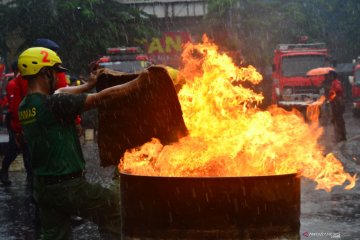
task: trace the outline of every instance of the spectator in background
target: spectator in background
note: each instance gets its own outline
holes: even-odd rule
[[[344,96],[343,87],[340,81],[337,77],[337,73],[334,71],[329,71],[329,73],[325,75],[324,86],[326,96],[330,103],[331,109],[331,122],[333,123],[334,127],[335,141],[337,142],[346,141],[346,129],[344,120],[343,115],[345,111]]]
[[[70,79],[70,84],[68,85],[72,86],[76,86],[80,85],[80,83],[76,77],[75,76],[71,76]]]
[[[16,99],[16,81],[24,81],[21,76],[18,72],[17,61],[12,64],[12,70],[14,73],[14,78],[9,81],[6,88],[8,104],[8,111],[6,115],[6,120],[5,120],[9,136],[8,148],[6,152],[2,163],[2,167],[0,171],[0,179],[2,183],[6,186],[10,185],[11,181],[9,180],[8,171],[11,164],[16,158],[22,152],[24,165],[27,175],[27,181],[31,184],[32,175],[32,171],[30,163],[30,155],[27,144],[24,140],[22,134],[21,127],[19,131],[16,124],[14,120],[14,116],[18,116],[18,106],[20,102],[16,102],[20,99]]]
[[[74,76],[71,76],[70,79],[70,84],[68,85],[73,86],[78,86],[82,84],[86,83],[84,76],[81,73],[78,77]]]

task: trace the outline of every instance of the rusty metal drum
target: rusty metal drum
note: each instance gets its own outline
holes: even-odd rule
[[[300,178],[295,174],[246,177],[169,177],[143,176],[120,173],[120,185],[123,239],[247,239],[260,238],[264,239],[282,237],[293,239],[299,239],[300,215]]]

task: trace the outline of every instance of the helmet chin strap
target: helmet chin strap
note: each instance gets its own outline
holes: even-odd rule
[[[50,74],[52,73],[48,72],[52,70],[49,70],[46,74],[46,75],[49,80],[49,94],[53,94],[55,91],[54,82],[55,84],[56,79],[54,78],[54,74]]]

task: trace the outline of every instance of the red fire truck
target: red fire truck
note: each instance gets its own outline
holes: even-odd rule
[[[352,107],[353,114],[354,116],[359,117],[360,117],[360,59],[359,57],[355,63],[353,74],[353,76],[350,76],[349,79],[351,84],[353,108]]]
[[[332,66],[330,57],[327,49],[325,43],[315,43],[307,44],[279,44],[274,51],[272,81],[272,102],[277,105],[286,109],[296,108],[301,111],[304,111],[308,105],[318,99],[323,92],[321,85],[324,79],[324,76],[315,76],[309,77],[305,75],[309,70],[320,67]]]
[[[108,56],[104,56],[99,59],[99,66],[108,68],[117,71],[129,73],[133,73],[138,72],[152,65],[147,56],[143,52],[141,48],[137,47],[115,47],[113,48],[108,48],[107,51]]]

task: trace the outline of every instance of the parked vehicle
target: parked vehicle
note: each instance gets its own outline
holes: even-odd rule
[[[151,65],[151,63],[148,58],[139,47],[116,47],[112,48],[108,48],[107,51],[108,56],[104,56],[99,59],[99,66],[108,68],[117,71],[128,73],[133,73],[141,71]]]
[[[352,110],[354,116],[359,117],[360,117],[360,56],[357,61],[355,59],[354,61],[353,76],[349,76],[349,81],[351,85],[352,101],[353,105]]]
[[[272,81],[272,103],[284,108],[289,109],[296,108],[301,111],[304,112],[307,106],[318,99],[324,93],[321,85],[324,80],[324,76],[307,76],[306,73],[312,69],[322,67],[332,67],[333,65],[327,49],[325,43],[315,43],[305,44],[279,44],[274,51]]]

